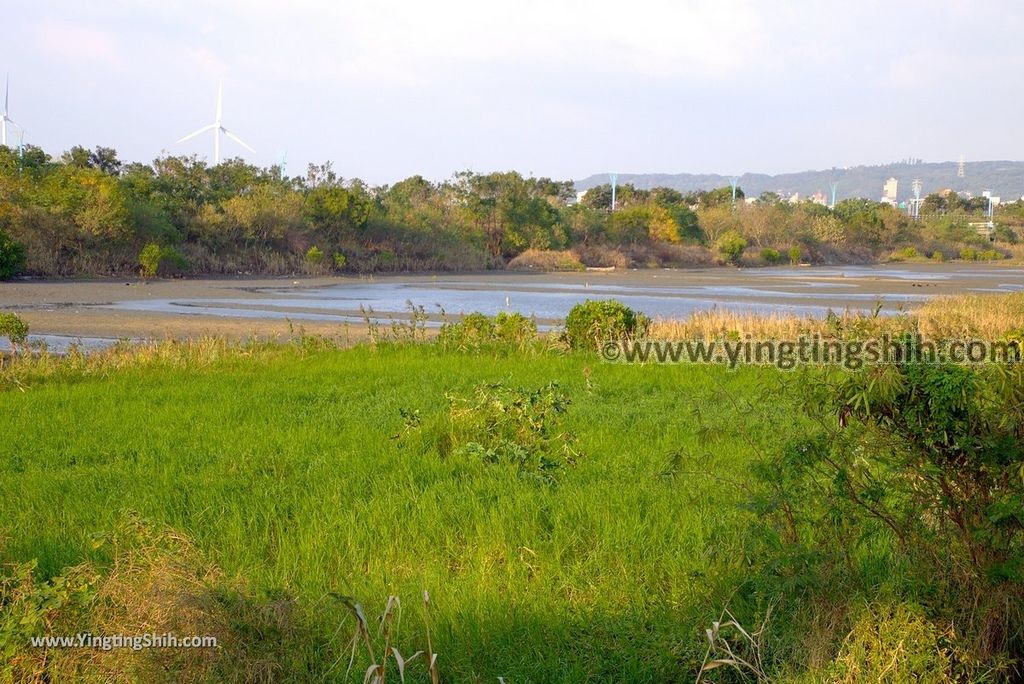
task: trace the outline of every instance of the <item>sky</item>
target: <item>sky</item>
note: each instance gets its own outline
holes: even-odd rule
[[[922,158],[926,161],[1023,159],[1024,10],[1015,2],[941,0],[892,2],[753,2],[721,0],[542,1],[524,0],[294,0],[105,0],[0,0],[4,29],[0,67],[10,78],[10,117],[26,128],[25,140],[55,155],[74,145],[115,147],[123,160],[148,162],[164,153],[213,157],[212,133],[177,145],[176,140],[214,120],[218,81],[224,81],[223,123],[256,150],[254,154],[226,140],[221,153],[265,166],[285,161],[290,175],[303,174],[308,163],[331,160],[339,175],[381,185],[416,174],[439,181],[458,171],[512,170],[560,179],[579,179],[598,172],[777,173]]]

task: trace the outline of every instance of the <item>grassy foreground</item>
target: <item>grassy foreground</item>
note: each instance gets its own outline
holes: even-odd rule
[[[1019,681],[1024,642],[1024,368],[1019,362],[976,366],[887,363],[856,373],[818,367],[785,373],[774,368],[602,363],[593,351],[571,351],[576,322],[566,319],[566,345],[551,349],[524,318],[471,315],[427,344],[419,327],[396,328],[374,343],[344,350],[324,338],[299,337],[290,343],[169,342],[84,356],[0,358],[0,682],[118,681],[131,682],[294,681],[453,681],[962,682]],[[848,339],[917,331],[941,338],[1021,339],[1022,295],[942,300],[898,319],[849,314],[820,321],[707,315],[653,325],[649,334],[664,339],[816,334]],[[218,649],[162,650],[25,648],[30,636],[81,633],[215,635]]]
[[[33,384],[29,391],[0,392],[0,562],[39,560],[38,572],[46,577],[88,559],[103,561],[107,552],[91,548],[91,533],[115,528],[127,509],[189,535],[205,559],[259,597],[291,596],[314,606],[310,658],[343,655],[352,622],[322,598],[330,591],[357,597],[372,612],[380,612],[389,593],[403,598],[407,609],[398,638],[403,653],[423,648],[419,601],[423,590],[430,591],[434,645],[443,673],[457,680],[580,681],[593,678],[647,681],[692,677],[704,654],[700,633],[720,611],[712,591],[723,573],[720,556],[743,556],[735,487],[672,476],[675,452],[697,454],[693,468],[724,475],[743,471],[752,447],[727,431],[709,441],[692,410],[700,406],[704,421],[729,426],[737,416],[721,392],[753,398],[773,383],[772,372],[605,365],[588,355],[486,356],[447,354],[426,345],[311,352],[286,348],[220,358],[195,368],[161,364]],[[538,386],[555,380],[571,401],[563,428],[575,435],[584,457],[553,486],[518,477],[514,471],[438,454],[392,437],[404,428],[400,409],[418,409],[424,417],[447,411],[446,393],[497,380],[515,386]],[[766,443],[796,415],[781,411],[781,424],[745,426]],[[348,656],[328,677],[343,678]]]

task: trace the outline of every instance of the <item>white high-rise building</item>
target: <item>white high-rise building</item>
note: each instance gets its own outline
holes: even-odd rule
[[[898,180],[894,177],[890,177],[885,183],[883,187],[883,195],[881,199],[882,202],[897,205],[898,187]]]

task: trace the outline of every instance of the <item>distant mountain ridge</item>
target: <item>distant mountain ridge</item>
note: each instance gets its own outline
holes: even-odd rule
[[[803,198],[819,192],[828,197],[831,182],[838,181],[837,200],[859,197],[877,200],[882,196],[883,185],[889,177],[898,179],[898,199],[902,201],[912,197],[912,180],[922,180],[922,196],[948,188],[978,195],[987,189],[1004,201],[1012,201],[1024,196],[1024,161],[978,161],[965,163],[965,178],[958,178],[958,162],[922,163],[900,163],[787,173],[776,175],[749,173],[741,175],[738,183],[747,197],[755,197],[766,191],[777,192],[785,198],[797,192]],[[729,176],[717,174],[674,174],[652,173],[638,174],[618,173],[618,184],[632,183],[637,188],[669,187],[685,192],[712,189],[729,185]],[[578,192],[610,182],[608,174],[595,174],[575,182]]]

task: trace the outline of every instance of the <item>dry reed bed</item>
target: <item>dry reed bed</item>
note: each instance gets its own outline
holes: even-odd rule
[[[104,374],[120,370],[153,367],[165,367],[199,369],[210,367],[219,362],[235,358],[267,358],[271,356],[299,355],[316,350],[339,348],[346,345],[343,340],[324,336],[299,335],[286,342],[252,339],[238,340],[221,336],[206,336],[181,340],[171,338],[140,343],[127,341],[121,341],[106,349],[85,353],[74,347],[69,354],[59,355],[46,352],[36,353],[23,353],[11,356],[0,355],[0,390],[22,387],[35,379]]]
[[[1024,292],[1004,295],[964,295],[940,297],[931,300],[912,312],[889,316],[858,312],[844,312],[821,318],[782,314],[745,314],[726,311],[702,311],[680,320],[657,319],[651,324],[650,337],[654,339],[673,340],[733,338],[788,339],[800,336],[838,337],[848,335],[863,337],[916,332],[929,339],[970,338],[999,339],[1024,331]]]

